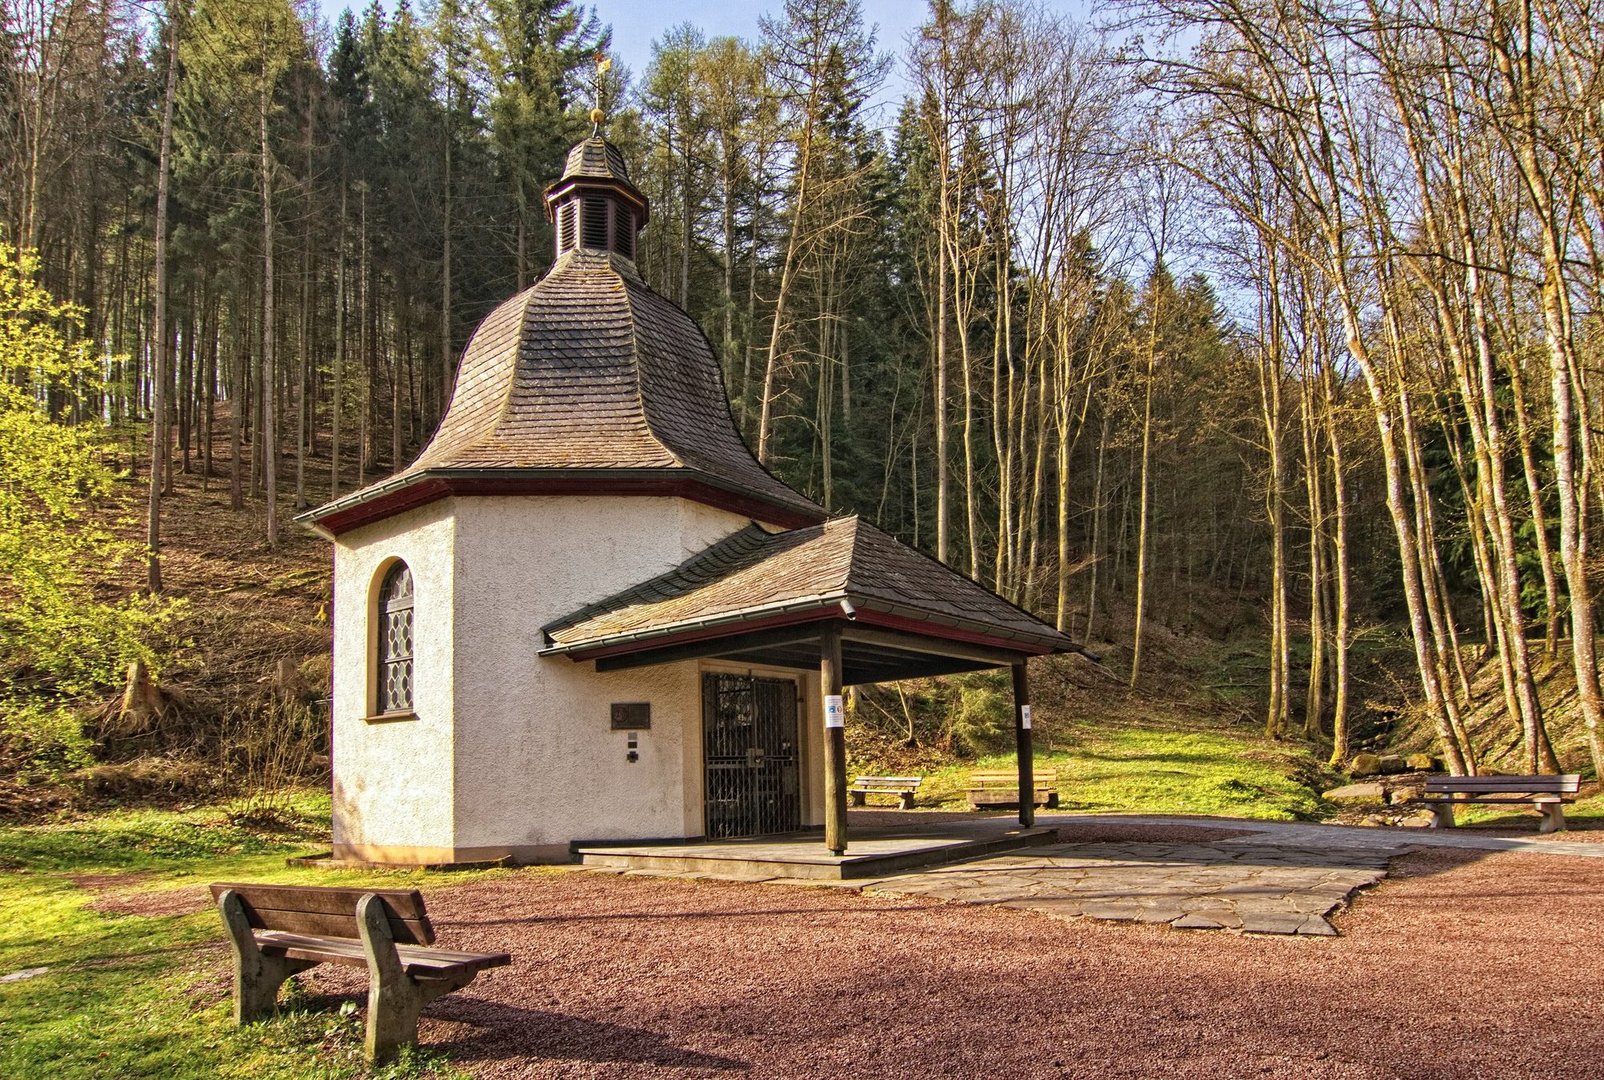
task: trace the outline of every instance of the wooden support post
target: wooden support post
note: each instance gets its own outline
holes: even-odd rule
[[[847,808],[848,800],[845,750],[841,631],[837,623],[828,623],[820,636],[820,681],[824,704],[824,746],[825,842],[828,849],[837,856],[843,855],[847,846]]]
[[[1031,827],[1034,823],[1034,781],[1033,748],[1027,668],[1024,660],[1012,664],[1012,680],[1015,706],[1016,754],[1018,772],[1019,820],[1022,827]]]

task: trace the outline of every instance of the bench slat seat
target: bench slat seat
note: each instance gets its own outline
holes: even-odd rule
[[[848,789],[853,805],[866,806],[866,796],[870,794],[884,794],[897,795],[901,809],[912,809],[914,797],[923,781],[923,777],[882,777],[860,776],[855,779]]]
[[[211,886],[234,952],[234,996],[236,1021],[241,1025],[271,1016],[276,1011],[278,989],[288,977],[321,963],[368,967],[369,975],[366,1050],[370,1063],[392,1058],[401,1045],[416,1042],[419,1013],[429,1001],[467,985],[481,971],[511,963],[509,953],[482,954],[431,948],[435,934],[418,890],[372,890],[325,887],[218,883]]]
[[[1557,795],[1538,793],[1527,795],[1477,795],[1467,798],[1457,798],[1453,795],[1435,796],[1431,795],[1421,796],[1417,801],[1432,803],[1436,802],[1449,803],[1457,802],[1464,803],[1518,804],[1568,801]]]
[[[1519,776],[1497,775],[1465,777],[1439,775],[1427,777],[1424,794],[1413,801],[1430,806],[1434,815],[1434,827],[1454,827],[1454,806],[1480,803],[1531,806],[1541,813],[1540,832],[1545,833],[1564,830],[1563,804],[1573,800],[1580,787],[1580,774],[1545,774]]]
[[[367,958],[361,940],[318,937],[280,931],[257,931],[254,936],[261,951],[294,959],[330,962],[350,966],[367,967]],[[455,972],[477,972],[511,963],[510,954],[481,954],[398,945],[396,950],[404,971],[413,977],[440,978]]]

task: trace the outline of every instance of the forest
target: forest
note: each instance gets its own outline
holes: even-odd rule
[[[767,468],[835,513],[858,513],[1109,654],[1119,684],[1142,689],[1154,625],[1223,637],[1246,627],[1267,641],[1259,723],[1269,735],[1312,739],[1335,765],[1351,757],[1355,648],[1389,633],[1412,652],[1412,692],[1454,774],[1486,765],[1466,726],[1475,668],[1496,670],[1498,705],[1525,772],[1560,770],[1538,681],[1552,668],[1568,673],[1592,771],[1604,767],[1598,658],[1600,501],[1604,499],[1604,21],[1587,0],[1131,0],[1076,20],[1032,0],[934,0],[909,41],[880,41],[855,0],[783,0],[748,41],[683,24],[655,42],[645,71],[614,62],[610,28],[575,0],[401,1],[326,20],[283,0],[0,0],[0,664],[0,757],[43,761],[82,740],[83,702],[121,693],[129,664],[155,666],[188,610],[162,592],[163,505],[180,475],[225,488],[240,529],[268,550],[284,542],[295,512],[402,468],[429,438],[449,399],[456,360],[481,316],[541,277],[553,255],[542,195],[597,107],[653,209],[637,264],[649,284],[693,314],[720,357],[734,415]],[[138,544],[94,523],[93,505],[130,472],[147,487]],[[120,559],[129,588],[111,589],[90,570]]]

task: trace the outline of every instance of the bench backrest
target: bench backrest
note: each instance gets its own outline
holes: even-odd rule
[[[1426,794],[1493,794],[1504,793],[1575,794],[1579,791],[1580,774],[1547,774],[1519,776],[1494,775],[1471,777],[1461,777],[1441,775],[1427,777],[1426,782]]]
[[[992,788],[997,787],[1018,788],[1018,774],[1016,770],[1001,770],[999,771],[977,771],[971,773],[969,787],[974,788]],[[1037,789],[1056,785],[1056,776],[1054,770],[1045,770],[1033,774],[1033,784]]]
[[[365,895],[377,895],[384,903],[393,939],[400,944],[430,945],[435,939],[420,891],[308,886],[215,883],[209,887],[215,900],[228,890],[234,891],[241,899],[247,920],[253,929],[273,930],[318,936],[356,939],[360,934],[356,913],[359,900]]]
[[[921,785],[923,777],[885,777],[861,776],[854,780],[853,787],[881,787],[916,788]]]

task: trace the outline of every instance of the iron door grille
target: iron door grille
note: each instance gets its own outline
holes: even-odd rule
[[[797,722],[797,687],[793,681],[707,673],[704,678],[705,835],[712,839],[786,832],[799,829],[801,820]]]

